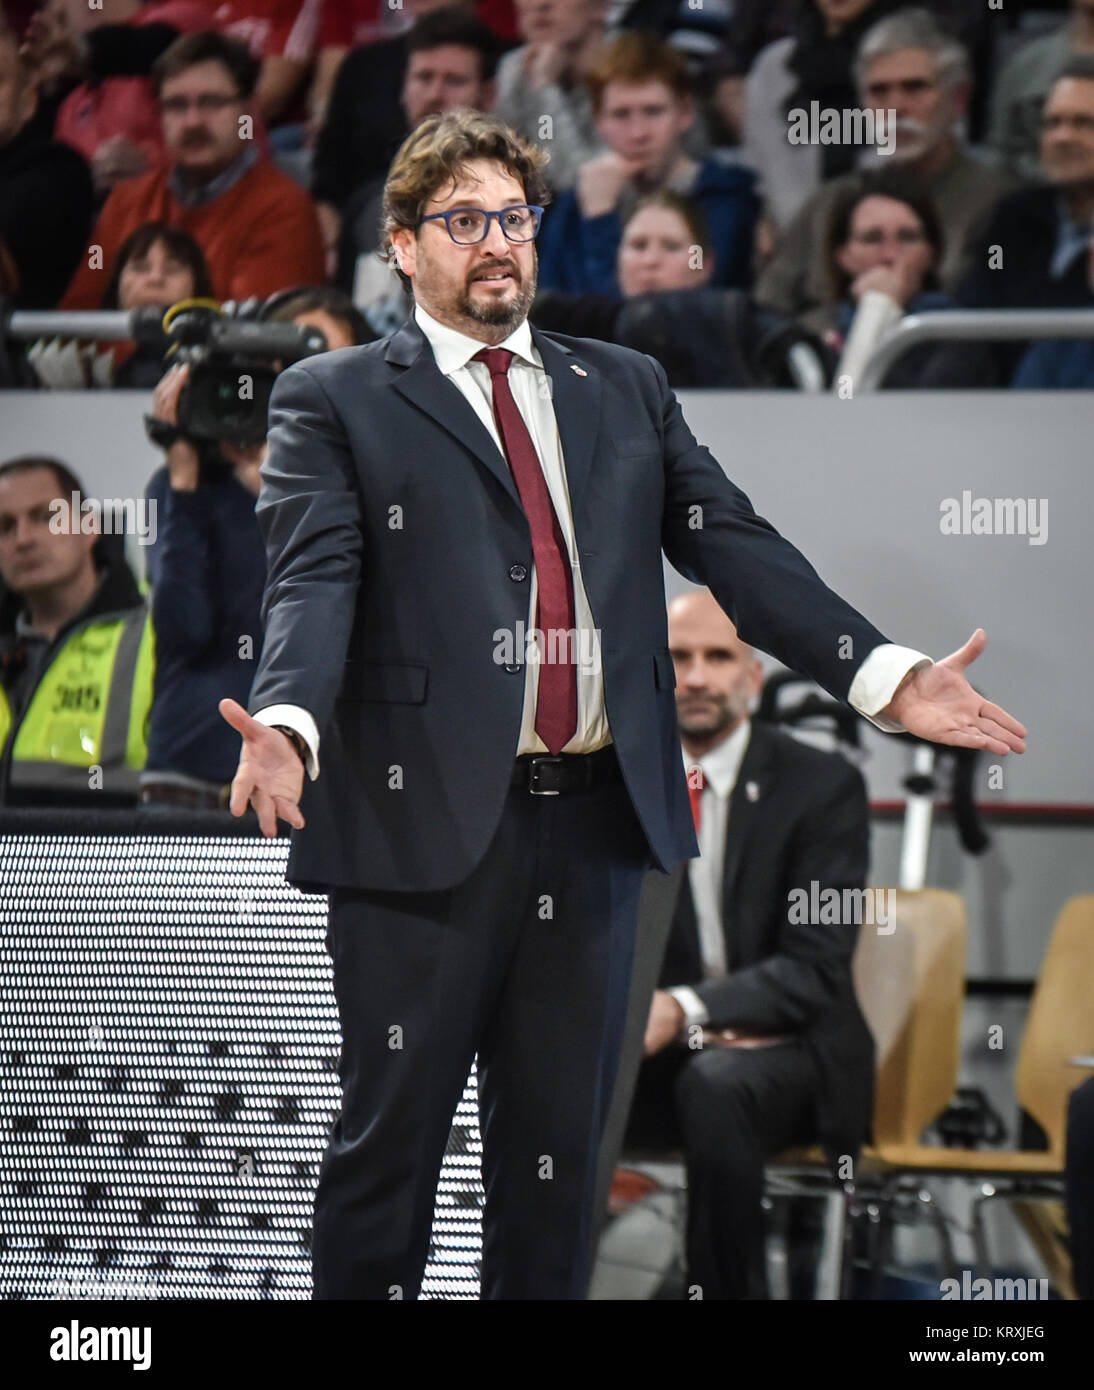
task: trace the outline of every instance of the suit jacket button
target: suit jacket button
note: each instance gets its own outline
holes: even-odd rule
[[[509,576],[512,581],[517,582],[521,582],[527,579],[528,572],[525,566],[518,564],[514,564],[509,571]]]
[[[523,670],[523,666],[520,664],[508,663],[510,664],[505,664],[504,669],[506,673],[513,674],[519,673]]]

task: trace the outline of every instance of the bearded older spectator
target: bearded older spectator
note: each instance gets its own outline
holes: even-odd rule
[[[937,271],[942,288],[953,291],[967,265],[969,243],[983,228],[1000,197],[1016,186],[1012,176],[976,160],[961,141],[956,129],[967,104],[970,89],[968,61],[964,47],[945,33],[927,10],[907,9],[880,21],[863,36],[855,67],[863,106],[896,112],[891,155],[868,150],[860,168],[825,183],[807,202],[781,236],[774,255],[757,280],[757,299],[768,307],[798,316],[827,302],[829,282],[826,235],[835,207],[878,167],[896,168],[938,209],[945,250]]]

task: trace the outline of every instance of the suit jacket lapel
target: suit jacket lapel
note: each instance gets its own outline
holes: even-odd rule
[[[600,373],[589,363],[577,359],[569,348],[533,328],[532,339],[540,354],[551,384],[552,399],[558,426],[572,514],[577,522],[581,498],[591,469],[600,424],[602,389]]]
[[[393,380],[395,389],[468,449],[494,476],[523,515],[522,504],[507,461],[459,388],[439,371],[427,339],[412,316],[390,339],[384,360],[406,368]]]
[[[389,340],[384,360],[405,368],[392,383],[399,392],[467,448],[490,471],[523,514],[520,498],[507,461],[458,387],[440,373],[424,333],[412,316]],[[576,519],[580,499],[591,467],[599,425],[602,392],[600,375],[591,365],[576,361],[570,349],[532,328],[532,339],[541,355],[548,377],[559,432],[572,512]],[[580,367],[583,375],[571,370],[572,364]]]
[[[727,938],[727,963],[731,971],[745,955],[747,922],[735,920],[733,909],[737,882],[750,839],[765,812],[771,788],[771,743],[768,731],[762,723],[753,720],[751,734],[730,800],[722,884],[722,918]]]

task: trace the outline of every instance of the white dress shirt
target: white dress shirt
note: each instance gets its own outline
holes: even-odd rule
[[[577,675],[577,729],[563,752],[588,754],[612,742],[605,708],[599,638],[582,581],[565,470],[549,381],[526,319],[498,346],[514,352],[508,376],[511,392],[535,446],[569,553],[574,581],[575,621],[579,636]],[[439,370],[461,390],[504,456],[493,412],[491,379],[487,364],[470,360],[487,345],[435,320],[420,306],[414,308],[415,319],[430,344]],[[904,728],[895,721],[873,717],[888,703],[903,677],[913,668],[931,664],[931,659],[916,651],[890,644],[876,648],[865,660],[850,686],[849,704],[885,732],[901,732]],[[319,774],[319,732],[312,713],[293,704],[274,704],[257,711],[253,717],[264,724],[287,726],[301,735],[308,749],[307,770],[313,781]],[[515,755],[548,751],[534,728],[539,665],[532,659],[527,664],[521,730]],[[535,629],[537,577],[531,565],[527,631]],[[594,660],[580,660],[589,653]]]
[[[689,881],[699,939],[703,979],[713,979],[727,975],[726,934],[722,898],[725,848],[731,798],[750,739],[751,723],[746,717],[723,741],[696,760],[683,753],[685,772],[697,766],[703,773],[703,787],[700,798],[700,822],[697,836],[700,854],[688,863]],[[676,986],[669,991],[684,1009],[686,1025],[709,1022],[708,1012],[694,990],[686,986]]]

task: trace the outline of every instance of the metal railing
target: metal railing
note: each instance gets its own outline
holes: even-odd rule
[[[140,330],[141,314],[145,323],[149,322],[148,311],[135,310],[69,311],[50,310],[46,311],[21,310],[12,313],[4,326],[4,335],[17,340],[32,341],[42,338],[67,337],[88,340],[114,341],[135,338]],[[163,315],[162,310],[153,310],[152,323],[157,327]]]
[[[868,360],[856,383],[857,392],[876,390],[895,361],[911,348],[926,341],[998,341],[1055,338],[1094,339],[1094,309],[1072,309],[976,310],[972,309],[941,310],[906,316],[881,340]]]

